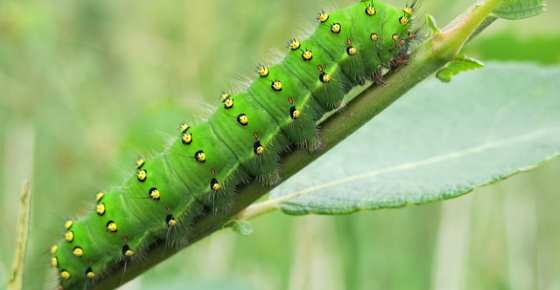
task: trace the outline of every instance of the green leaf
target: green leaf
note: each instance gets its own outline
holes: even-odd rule
[[[480,186],[490,184],[530,169],[560,154],[560,68],[546,68],[528,64],[502,64],[494,63],[479,71],[459,75],[452,83],[446,84],[434,79],[424,82],[330,152],[316,161],[272,192],[271,198],[277,200],[284,211],[290,214],[344,214],[362,210],[401,207],[410,204],[421,204],[456,197],[467,193]]]
[[[492,60],[499,61],[515,61],[534,62],[547,65],[560,63],[560,35],[551,33],[545,34],[530,35],[529,37],[521,37],[514,31],[509,30],[496,33],[489,37],[476,39],[465,48],[465,54],[476,55],[481,59],[488,61]]]
[[[248,283],[232,278],[228,280],[220,277],[216,277],[210,280],[201,278],[197,279],[187,279],[184,277],[175,278],[165,277],[165,279],[152,279],[148,281],[143,280],[140,286],[133,289],[148,290],[159,290],[163,289],[170,290],[186,290],[184,289],[193,290],[252,290],[254,288],[247,285]],[[162,285],[166,285],[163,288]]]
[[[493,12],[494,15],[498,17],[510,20],[515,20],[527,18],[535,16],[541,14],[544,10],[545,5],[544,0],[503,0],[502,4],[496,9]]]
[[[244,236],[248,236],[252,234],[253,233],[253,229],[251,223],[245,220],[232,220],[228,226],[231,226],[232,230],[239,234]]]
[[[435,19],[433,16],[428,14],[427,16],[426,14],[426,23],[429,28],[430,28],[430,32],[433,34],[441,32],[440,28],[439,28]]]
[[[462,72],[472,70],[483,67],[484,65],[483,63],[476,59],[465,56],[457,56],[454,60],[450,62],[436,74],[437,78],[444,82],[450,82],[452,78]]]

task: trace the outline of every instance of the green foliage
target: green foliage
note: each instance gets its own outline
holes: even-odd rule
[[[510,20],[515,20],[527,18],[535,16],[541,14],[544,10],[545,5],[543,0],[502,0],[503,2],[498,8],[494,10],[493,14],[498,17]]]
[[[440,29],[435,18],[431,15],[426,15],[426,25],[430,28],[430,32],[433,34],[434,33],[440,32]]]
[[[193,281],[185,281],[185,279],[178,278],[170,281],[165,281],[165,289],[170,290],[184,290],[186,285],[188,284],[188,290],[206,290],[210,289],[215,290],[249,290],[253,288],[238,282],[229,280],[205,281],[201,279]],[[141,287],[142,290],[158,290],[162,289],[162,281],[158,281],[157,283],[147,283]]]
[[[229,226],[231,226],[232,230],[239,234],[244,236],[248,236],[252,234],[253,232],[253,228],[250,222],[249,222],[245,220],[233,220]]]
[[[453,83],[445,84],[432,80],[422,84],[338,147],[272,193],[272,198],[291,198],[282,204],[282,209],[289,214],[345,214],[361,210],[400,207],[410,204],[420,204],[460,196],[478,187],[498,181],[532,168],[544,161],[560,154],[560,99],[556,97],[559,90],[560,69],[518,64],[491,64],[486,69],[461,75]]]
[[[450,62],[443,68],[437,72],[436,77],[444,82],[450,82],[452,78],[462,72],[473,70],[479,68],[483,68],[484,64],[478,60],[467,56],[457,56],[454,60]]]
[[[474,40],[469,46],[465,48],[465,53],[471,55],[475,55],[477,58],[487,60],[534,62],[545,65],[551,65],[560,63],[560,37],[558,34],[526,36],[521,36],[515,31],[507,30],[495,34],[491,37],[481,37]]]

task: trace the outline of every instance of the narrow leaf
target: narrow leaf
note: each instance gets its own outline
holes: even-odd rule
[[[454,60],[450,62],[436,74],[437,78],[444,82],[450,82],[452,78],[460,73],[467,71],[472,70],[483,67],[484,65],[483,63],[476,59],[465,56],[457,56]]]
[[[560,154],[560,81],[560,68],[544,68],[527,64],[490,64],[483,70],[459,75],[452,83],[445,84],[433,79],[423,83],[323,157],[273,191],[269,203],[277,202],[284,211],[290,214],[344,214],[361,210],[400,207],[410,204],[420,204],[456,197],[469,192],[480,186],[493,183],[532,168]]]
[[[430,28],[430,32],[433,34],[441,32],[440,28],[439,28],[435,19],[433,16],[428,14],[427,16],[426,14],[426,23],[429,28]]]
[[[239,234],[244,236],[248,236],[252,234],[253,233],[253,229],[251,223],[245,220],[235,220],[231,222],[231,227],[233,231]]]
[[[502,4],[496,9],[493,12],[494,15],[498,17],[510,20],[515,20],[527,18],[535,16],[540,14],[544,11],[545,5],[544,0],[503,0]]]

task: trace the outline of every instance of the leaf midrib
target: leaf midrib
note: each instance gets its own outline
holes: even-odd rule
[[[280,204],[308,194],[329,188],[385,174],[415,169],[447,161],[460,159],[464,157],[481,153],[498,148],[510,146],[539,139],[539,138],[549,134],[553,130],[559,129],[557,128],[543,128],[536,131],[499,140],[486,142],[480,145],[467,148],[449,153],[441,154],[420,160],[396,165],[374,170],[367,171],[361,174],[351,175],[318,185],[309,187],[299,191],[291,193],[275,198],[270,199],[262,203]]]

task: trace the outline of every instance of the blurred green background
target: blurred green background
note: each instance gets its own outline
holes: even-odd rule
[[[251,76],[256,63],[270,59],[293,33],[306,30],[320,9],[345,5],[351,1],[294,0],[276,1],[242,0],[237,1],[209,0],[204,1],[0,0],[0,222],[0,285],[5,285],[14,251],[18,193],[24,179],[31,178],[33,190],[32,242],[26,265],[32,276],[26,276],[25,289],[50,289],[55,279],[48,266],[48,248],[62,233],[64,221],[88,210],[97,191],[119,183],[132,166],[136,157],[159,151],[182,120],[201,120],[211,112],[219,94]],[[127,285],[124,289],[322,289],[446,289],[560,289],[560,230],[557,223],[560,206],[557,174],[560,169],[560,161],[554,161],[535,171],[449,202],[418,207],[362,213],[343,217],[290,217],[277,212],[253,221],[254,233],[246,238],[226,229],[184,251]],[[555,66],[560,60],[560,3],[550,0],[547,13],[529,20],[514,22],[499,21],[468,46],[467,53],[483,60],[526,61]],[[467,8],[472,1],[422,0],[419,15],[430,12],[443,25]],[[388,1],[402,6],[404,1]]]

